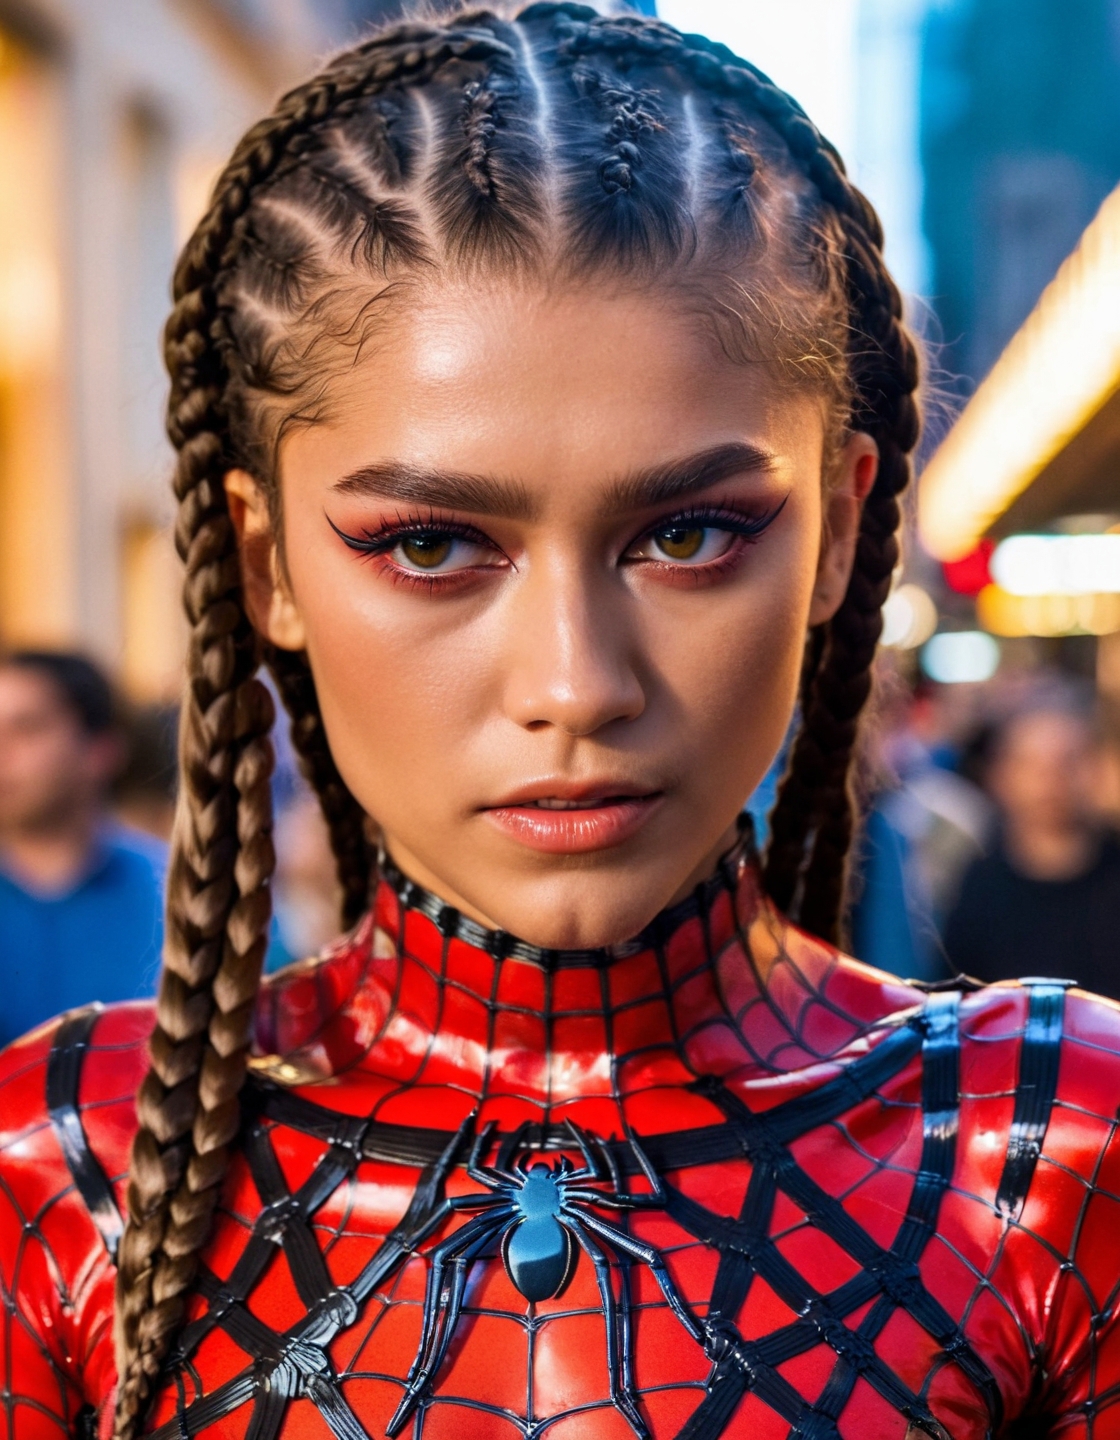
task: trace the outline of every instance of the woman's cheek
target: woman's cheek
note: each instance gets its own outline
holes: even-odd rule
[[[378,577],[365,576],[365,586],[336,598],[325,585],[305,607],[309,658],[332,751],[344,780],[364,807],[387,823],[399,808],[423,813],[436,795],[445,794],[474,734],[484,722],[485,697],[496,689],[486,685],[477,653],[477,636],[438,617],[440,606],[409,595],[407,604]]]
[[[814,550],[804,532],[794,532],[765,556],[761,545],[746,558],[754,566],[739,586],[728,586],[722,597],[713,596],[706,616],[677,639],[682,681],[678,700],[692,716],[697,754],[707,754],[706,766],[724,776],[724,783],[749,791],[761,778],[785,736],[796,700],[804,635],[814,576]]]

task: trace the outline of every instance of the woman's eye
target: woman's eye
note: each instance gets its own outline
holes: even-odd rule
[[[401,560],[418,568],[429,569],[438,569],[452,554],[453,544],[451,537],[441,536],[414,536],[400,542],[398,548]]]
[[[735,539],[733,533],[726,529],[682,523],[668,525],[651,532],[632,549],[629,558],[652,560],[681,564],[698,565],[708,563],[726,554]]]
[[[668,557],[675,560],[692,560],[702,550],[707,532],[702,528],[675,527],[657,533],[654,538],[659,549]]]
[[[391,559],[403,569],[429,573],[450,571],[495,563],[494,553],[482,544],[445,533],[434,532],[429,534],[420,533],[402,537],[389,553]]]

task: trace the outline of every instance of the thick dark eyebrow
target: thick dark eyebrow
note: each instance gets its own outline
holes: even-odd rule
[[[744,442],[731,442],[666,463],[642,469],[615,481],[608,488],[605,504],[607,509],[622,511],[640,510],[685,498],[742,473],[771,471],[775,457],[758,447]]]
[[[338,493],[454,510],[462,510],[514,520],[530,521],[536,518],[539,508],[522,483],[512,480],[425,468],[391,462],[365,465],[334,484],[333,489]]]
[[[527,521],[538,519],[540,507],[524,486],[516,480],[423,468],[395,462],[375,462],[360,468],[335,483],[333,489],[338,493]],[[630,473],[608,483],[602,508],[607,513],[636,511],[678,500],[745,472],[765,472],[773,467],[773,457],[758,447],[744,442],[733,442]]]

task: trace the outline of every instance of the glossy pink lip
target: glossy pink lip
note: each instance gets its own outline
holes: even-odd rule
[[[510,837],[541,853],[562,854],[586,853],[619,845],[632,838],[661,805],[664,797],[662,791],[638,795],[599,793],[586,796],[586,808],[561,810],[540,808],[529,802],[536,798],[584,799],[564,786],[558,786],[545,793],[538,789],[536,796],[524,795],[504,804],[483,811],[488,819]]]

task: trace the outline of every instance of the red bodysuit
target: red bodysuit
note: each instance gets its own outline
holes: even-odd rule
[[[244,1096],[244,1138],[149,1427],[160,1437],[420,1437],[424,1440],[628,1440],[628,1436],[821,1440],[1001,1436],[1120,1437],[1120,1140],[1120,1010],[1051,981],[927,995],[844,958],[790,926],[761,898],[754,859],[743,850],[691,899],[658,918],[636,942],[606,952],[548,953],[476,926],[397,875],[382,881],[373,914],[321,960],[293,967],[268,983],[258,1007],[258,1058]],[[136,1005],[74,1014],[12,1045],[0,1059],[0,1280],[3,1286],[0,1432],[17,1440],[108,1431],[111,1424],[113,1252],[151,1007]]]

